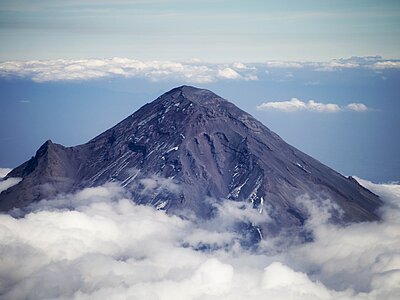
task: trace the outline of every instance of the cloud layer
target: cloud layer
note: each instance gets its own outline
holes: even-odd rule
[[[207,64],[196,62],[148,61],[141,61],[125,58],[116,58],[107,59],[95,59],[67,60],[63,59],[43,61],[12,61],[0,63],[0,75],[7,76],[7,75],[27,77],[39,82],[51,81],[74,80],[85,80],[109,77],[135,77],[146,78],[152,80],[174,80],[197,83],[206,83],[221,80],[256,80],[257,78],[252,68],[248,68],[243,64],[234,64],[230,65],[220,64]]]
[[[400,290],[400,184],[378,185],[358,179],[365,186],[380,194],[386,205],[382,210],[383,222],[355,224],[345,227],[339,227],[325,223],[326,207],[315,206],[315,202],[308,202],[312,218],[306,225],[314,232],[315,242],[286,248],[277,240],[262,241],[259,251],[253,252],[241,248],[237,235],[227,229],[233,218],[253,218],[251,210],[241,213],[237,206],[226,202],[220,206],[216,222],[220,226],[198,223],[168,215],[151,207],[136,205],[126,197],[123,188],[111,184],[94,188],[88,188],[71,195],[60,196],[52,200],[40,202],[32,212],[21,218],[16,218],[4,214],[0,214],[0,294],[2,299],[129,299],[341,299],[399,299]],[[218,245],[213,250],[197,251],[210,244]]]
[[[239,62],[228,64],[212,64],[194,60],[190,62],[162,61],[141,61],[132,59],[115,57],[107,59],[82,59],[78,60],[64,59],[51,60],[11,61],[0,62],[0,77],[14,76],[28,78],[38,82],[57,81],[86,80],[110,77],[137,78],[144,78],[155,81],[166,80],[173,80],[191,83],[208,83],[223,80],[258,80],[260,73],[264,73],[271,69],[285,69],[294,70],[304,68],[316,71],[333,71],[345,69],[367,69],[379,71],[386,69],[400,69],[400,60],[385,60],[381,57],[375,56],[373,57],[354,57],[347,59],[339,59],[323,62],[269,61],[265,63],[256,63],[247,65]]]
[[[384,59],[380,56],[368,56],[362,57],[354,56],[349,58],[334,59],[329,61],[323,62],[310,62],[304,61],[300,62],[292,61],[271,61],[266,63],[267,67],[270,68],[296,69],[303,68],[311,68],[318,71],[332,71],[346,69],[369,69],[373,70],[394,69],[400,69],[400,60],[388,60]]]
[[[365,104],[361,103],[351,103],[345,106],[339,106],[338,104],[330,103],[322,103],[311,100],[307,102],[302,101],[297,98],[293,98],[288,101],[277,101],[265,102],[257,106],[257,110],[262,111],[275,110],[285,112],[308,111],[324,113],[334,113],[344,111],[364,112],[370,109]]]

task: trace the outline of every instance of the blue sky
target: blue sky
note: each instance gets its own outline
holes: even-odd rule
[[[0,0],[0,167],[14,167],[29,158],[46,139],[70,146],[85,142],[115,124],[147,102],[176,86],[187,84],[210,89],[252,114],[290,143],[346,175],[355,175],[379,182],[400,180],[400,120],[400,1],[223,1],[165,1],[161,0],[111,1],[100,0],[60,1],[4,1]]]
[[[0,39],[2,43],[0,54],[0,60],[16,59],[20,60],[33,59],[103,57],[119,56],[140,59],[185,60],[196,58],[210,62],[231,62],[239,60],[245,62],[258,62],[266,60],[323,60],[352,56],[381,55],[387,58],[397,58],[400,48],[400,1],[349,0],[263,1],[252,0],[248,1],[222,0],[205,1],[177,0],[173,1],[159,0],[108,1],[76,0],[69,1],[49,0],[34,1],[26,0],[5,1],[0,0]]]

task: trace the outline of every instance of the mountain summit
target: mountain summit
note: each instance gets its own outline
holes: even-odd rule
[[[255,209],[267,212],[269,220],[261,229],[264,233],[276,234],[283,229],[298,231],[310,215],[298,199],[305,195],[312,201],[324,201],[328,198],[338,210],[332,217],[338,222],[355,222],[377,220],[376,210],[382,203],[377,196],[361,186],[352,178],[347,178],[284,142],[280,137],[250,115],[210,91],[187,86],[182,86],[169,91],[152,102],[147,104],[118,124],[85,144],[73,147],[65,147],[48,141],[40,147],[35,156],[9,173],[7,177],[22,177],[22,181],[0,194],[0,209],[6,211],[16,208],[22,208],[41,199],[54,197],[57,193],[66,193],[111,182],[117,182],[131,192],[135,202],[150,205],[174,214],[190,213],[205,220],[213,215],[213,203],[226,199],[251,203]]]

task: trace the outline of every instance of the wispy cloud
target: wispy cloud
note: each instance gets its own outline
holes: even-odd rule
[[[292,98],[291,100],[285,101],[277,101],[265,102],[257,106],[256,109],[260,111],[265,111],[272,110],[285,112],[308,111],[323,113],[335,113],[346,110],[350,111],[361,112],[367,111],[369,108],[365,104],[361,103],[351,103],[345,106],[340,106],[334,103],[322,103],[311,100],[307,102],[301,100],[297,98]]]
[[[267,61],[266,64],[267,67],[270,68],[303,68],[305,64],[300,62],[286,61]]]

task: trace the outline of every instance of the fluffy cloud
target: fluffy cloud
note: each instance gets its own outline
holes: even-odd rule
[[[349,61],[345,62],[341,61],[333,60],[332,61],[321,63],[316,64],[317,68],[316,69],[320,71],[331,71],[343,69],[352,69],[360,67],[360,65],[356,63]]]
[[[380,56],[368,56],[362,57],[354,56],[349,58],[334,59],[330,61],[326,62],[319,62],[308,64],[311,66],[320,71],[332,71],[344,69],[373,69],[380,70],[387,69],[400,68],[400,62],[397,60],[388,60],[384,59]]]
[[[367,111],[368,109],[368,108],[365,104],[361,103],[353,103],[346,105],[346,108],[353,111],[360,112]]]
[[[0,214],[0,294],[2,299],[127,299],[317,299],[399,299],[400,292],[400,184],[377,185],[358,179],[365,186],[380,195],[386,204],[382,209],[383,222],[353,224],[345,227],[327,224],[324,215],[329,213],[329,202],[317,207],[307,204],[307,197],[300,199],[314,216],[306,225],[314,232],[315,240],[310,243],[284,248],[278,242],[276,247],[271,241],[263,241],[258,252],[242,249],[235,233],[227,231],[227,224],[234,219],[254,218],[258,211],[245,207],[242,212],[237,203],[227,202],[219,204],[215,224],[196,222],[168,215],[151,207],[136,205],[127,197],[123,188],[113,184],[83,190],[71,195],[59,196],[55,199],[39,202],[25,217],[17,218],[4,214]],[[200,244],[216,243],[221,246],[209,251],[198,251]]]
[[[119,57],[108,59],[92,59],[70,60],[63,59],[42,61],[10,61],[0,63],[0,75],[5,76],[16,76],[27,77],[39,82],[67,80],[87,80],[108,77],[134,77],[147,78],[151,80],[177,80],[186,82],[201,83],[211,82],[223,79],[228,80],[238,79],[245,80],[257,80],[256,70],[240,63],[236,63],[232,65],[206,64],[199,62],[191,62],[155,61],[142,61]]]
[[[274,102],[276,101],[269,102],[265,102],[261,104],[256,107],[258,111],[276,110],[284,112],[307,111],[319,112],[326,113],[334,113],[339,112],[344,110],[348,110],[358,112],[368,111],[368,107],[364,104],[360,103],[352,103],[342,107],[336,104],[330,103],[322,103],[311,100],[307,102],[302,101],[297,98],[293,98],[288,101],[284,101]]]
[[[307,108],[307,104],[304,102],[296,98],[292,98],[290,101],[272,102],[265,102],[257,106],[257,110],[271,110],[271,109],[284,111],[285,112],[290,112],[300,110],[304,110]]]
[[[264,63],[255,63],[247,65],[240,62],[229,64],[211,64],[195,60],[187,62],[167,61],[143,61],[118,57],[103,59],[59,59],[53,60],[9,61],[0,62],[0,76],[14,76],[28,78],[38,82],[77,80],[87,80],[110,77],[143,78],[156,81],[173,80],[190,83],[208,83],[220,80],[258,80],[258,72],[264,73],[271,69],[285,69],[294,71],[303,68],[320,71],[335,71],[345,69],[367,69],[372,70],[395,69],[400,68],[400,60],[386,60],[378,56],[371,57],[353,57],[346,59],[337,59],[325,62],[296,61],[268,61]]]
[[[316,238],[314,243],[306,244],[301,247],[292,250],[287,256],[292,258],[292,262],[299,268],[307,273],[313,272],[313,277],[318,279],[331,289],[340,290],[351,289],[353,297],[357,299],[396,299],[400,294],[400,255],[399,248],[400,238],[398,234],[400,227],[400,185],[396,184],[379,185],[357,178],[363,185],[379,195],[387,204],[382,210],[383,222],[362,223],[344,227],[338,227],[331,225],[313,226]],[[356,295],[353,291],[361,292]]]
[[[335,59],[328,61],[315,62],[309,61],[296,62],[290,61],[270,61],[266,63],[267,68],[280,68],[289,69],[310,68],[314,70],[321,71],[335,71],[345,69],[372,69],[376,70],[391,69],[400,69],[400,60],[388,60],[384,59],[380,56],[372,56],[358,57],[356,56],[348,58]]]
[[[381,61],[379,62],[375,62],[372,66],[373,69],[381,70],[382,69],[395,69],[395,68],[399,69],[400,67],[400,61]]]

